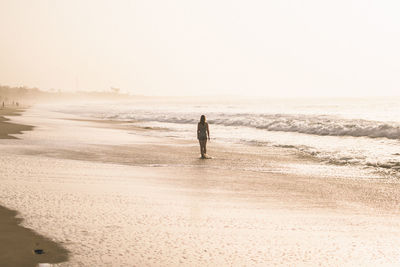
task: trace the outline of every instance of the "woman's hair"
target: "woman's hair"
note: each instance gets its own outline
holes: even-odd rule
[[[201,115],[200,119],[200,123],[203,124],[206,122],[206,118],[205,115]]]

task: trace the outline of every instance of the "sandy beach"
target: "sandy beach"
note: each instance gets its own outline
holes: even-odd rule
[[[35,126],[33,130],[19,134],[20,130],[11,133],[15,139],[1,139],[0,176],[0,205],[19,212],[23,219],[22,226],[35,231],[70,251],[70,258],[61,257],[56,261],[47,260],[43,262],[62,262],[56,266],[317,266],[392,266],[400,264],[400,198],[398,181],[366,170],[348,166],[324,165],[307,157],[302,157],[287,149],[226,144],[212,141],[209,145],[209,153],[214,158],[210,160],[200,160],[198,142],[148,135],[148,131],[159,131],[163,129],[148,129],[128,123],[100,121],[50,111],[39,106],[30,108],[20,116],[9,117],[12,123]],[[16,253],[6,259],[0,258],[1,266],[23,256]],[[15,214],[5,209],[6,218],[13,218]],[[17,233],[7,238],[17,238]]]
[[[66,261],[68,257],[68,251],[53,241],[45,237],[38,234],[30,229],[22,227],[20,224],[22,220],[18,215],[17,212],[0,206],[0,262],[1,266],[37,266],[38,263],[56,263]],[[0,139],[15,139],[16,137],[11,134],[20,134],[24,131],[30,130],[34,127],[26,125],[11,123],[5,118],[2,116],[15,116],[20,115],[23,110],[21,109],[15,109],[8,108],[0,110]],[[35,250],[42,250],[42,254],[35,253]]]

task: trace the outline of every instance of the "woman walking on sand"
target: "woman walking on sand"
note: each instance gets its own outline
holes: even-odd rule
[[[209,127],[207,121],[206,123],[206,119],[205,115],[201,115],[200,122],[198,123],[197,132],[197,137],[199,141],[200,144],[201,158],[205,158],[207,157],[206,153],[206,149],[207,139],[210,140]]]

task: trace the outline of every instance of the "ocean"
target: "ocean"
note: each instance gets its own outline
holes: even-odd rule
[[[323,163],[338,165],[353,165],[368,169],[374,169],[387,175],[399,176],[400,172],[400,98],[311,98],[283,99],[259,98],[255,99],[247,98],[176,98],[141,98],[117,102],[104,102],[72,104],[57,108],[58,111],[102,119],[123,121],[136,124],[144,127],[162,129],[158,131],[149,131],[144,134],[166,136],[173,138],[196,140],[196,131],[197,123],[202,114],[206,115],[210,127],[211,137],[214,141],[255,146],[267,146],[280,147],[292,150],[301,155],[312,156]]]

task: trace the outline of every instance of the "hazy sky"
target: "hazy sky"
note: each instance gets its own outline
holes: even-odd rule
[[[193,95],[216,94],[290,96],[295,95],[315,96],[338,95],[350,96],[377,95],[400,95],[400,1],[396,0],[265,0],[261,1],[249,0],[238,1],[232,0],[147,0],[133,1],[113,0],[107,1],[91,0],[0,0],[0,84],[36,86],[43,89],[82,90],[103,90],[114,86],[133,93],[151,95]]]

